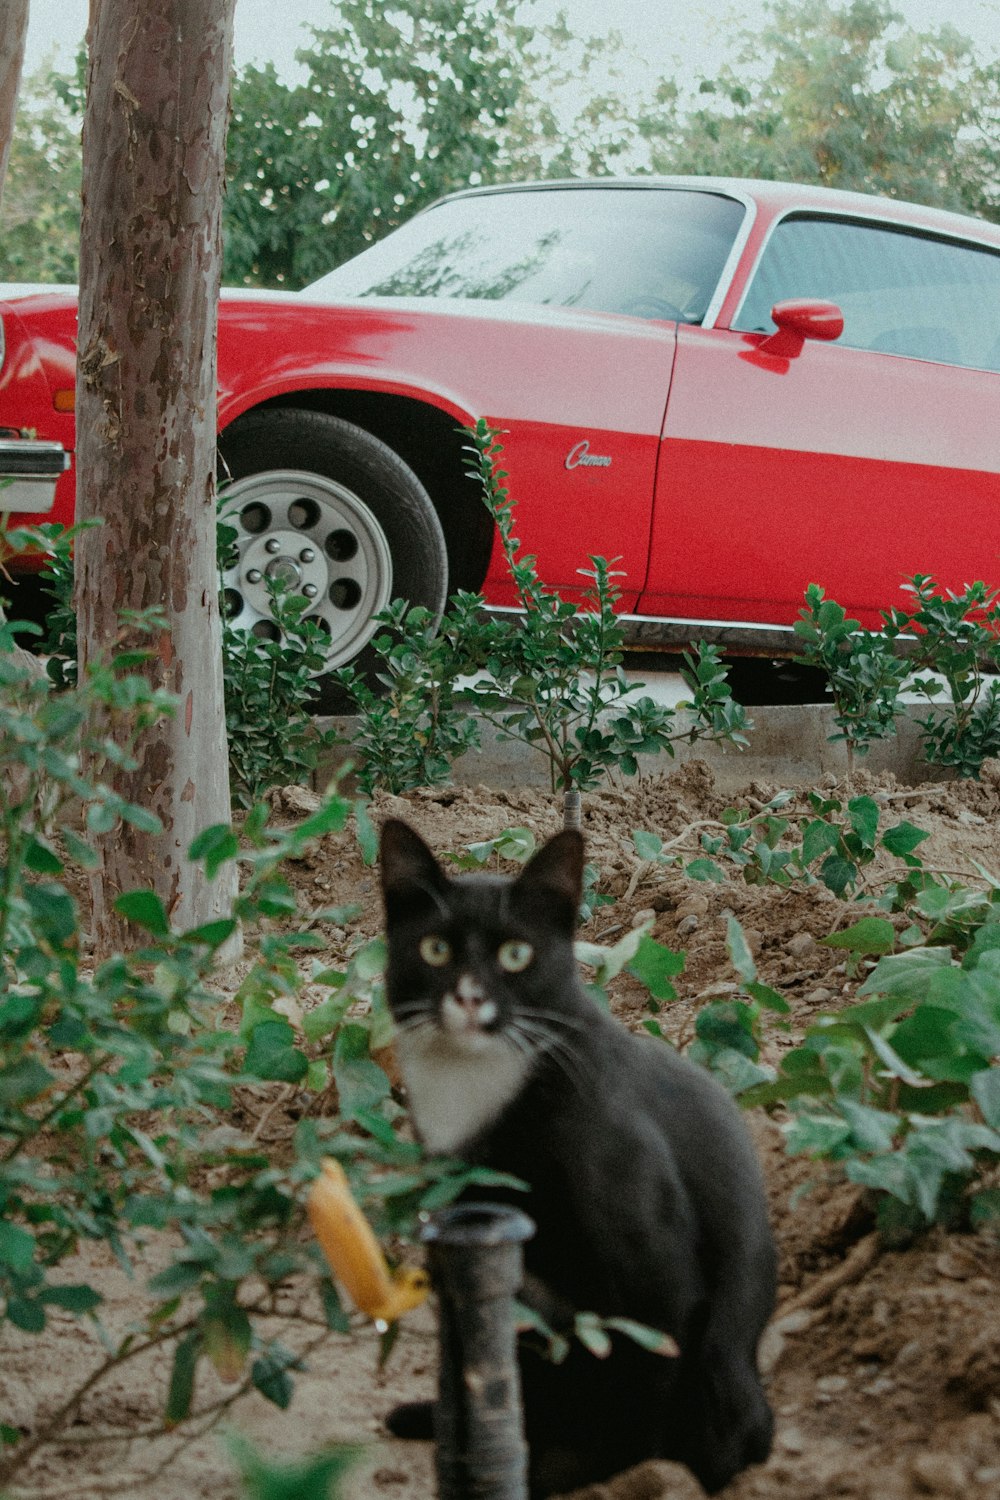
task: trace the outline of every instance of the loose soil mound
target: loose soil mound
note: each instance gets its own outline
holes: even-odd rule
[[[777,1125],[762,1115],[752,1122],[767,1173],[781,1257],[780,1310],[764,1349],[777,1421],[775,1452],[767,1465],[742,1476],[724,1492],[728,1500],[910,1500],[928,1496],[1000,1496],[1000,1244],[986,1236],[931,1234],[906,1251],[879,1252],[868,1207],[857,1191],[813,1163],[787,1157]],[[694,762],[664,777],[586,797],[584,823],[589,858],[600,869],[600,889],[616,899],[597,911],[586,936],[609,943],[630,926],[652,916],[654,937],[688,956],[675,1001],[659,1017],[675,1041],[687,1042],[700,1004],[731,989],[734,977],[724,942],[727,914],[739,917],[764,980],[790,1001],[792,1030],[768,1037],[764,1055],[775,1062],[818,1011],[837,1007],[856,989],[838,952],[816,941],[857,919],[860,908],[819,887],[789,890],[743,884],[735,870],[726,884],[697,883],[678,870],[639,862],[631,830],[649,830],[691,859],[700,834],[730,805],[761,808],[780,788],[752,783],[740,797],[719,795],[705,765]],[[234,1409],[228,1419],[266,1449],[300,1453],[338,1439],[362,1440],[371,1448],[350,1489],[353,1497],[429,1500],[434,1491],[430,1452],[422,1445],[394,1442],[380,1433],[380,1416],[396,1401],[429,1393],[434,1381],[434,1319],[424,1310],[407,1323],[385,1374],[377,1373],[374,1335],[330,1339],[311,1355],[290,1409],[282,1414],[255,1395]],[[95,1444],[102,1429],[128,1422],[137,1432],[158,1420],[166,1371],[150,1366],[126,1368],[85,1406],[73,1435],[89,1441],[43,1452],[19,1494],[82,1500],[114,1493],[170,1500],[228,1500],[237,1493],[229,1462],[214,1432],[178,1449],[178,1439]],[[885,826],[906,818],[931,833],[920,852],[928,865],[977,882],[975,863],[996,869],[1000,804],[1000,764],[990,764],[981,782],[901,788],[889,776],[856,778],[855,787],[886,806]],[[535,791],[499,792],[479,787],[379,798],[375,814],[406,816],[438,851],[454,850],[522,824],[542,838],[558,828],[561,815],[551,799]],[[96,1345],[74,1320],[56,1312],[44,1337],[4,1333],[3,1406],[28,1428],[97,1362]],[[351,841],[328,839],[295,868],[293,877],[308,904],[359,902],[361,930],[373,935],[379,926],[376,880]],[[685,1470],[651,1463],[611,1483],[581,1492],[578,1500],[692,1500],[701,1492]],[[124,1327],[138,1311],[133,1289],[111,1260],[94,1251],[78,1269],[106,1294],[110,1321]],[[627,976],[617,982],[612,1003],[625,1024],[638,1025],[644,994]],[[277,1146],[293,1127],[277,1096],[260,1138]],[[353,933],[329,929],[330,960],[341,957]],[[868,890],[887,877],[888,859],[869,869]],[[300,797],[293,793],[277,809],[292,814]],[[807,805],[800,791],[790,811]]]

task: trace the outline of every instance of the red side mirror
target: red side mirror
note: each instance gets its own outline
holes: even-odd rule
[[[779,331],[764,339],[757,351],[784,358],[794,358],[800,355],[805,339],[832,341],[840,337],[844,328],[844,318],[841,309],[835,303],[809,298],[785,300],[774,305],[771,315]]]

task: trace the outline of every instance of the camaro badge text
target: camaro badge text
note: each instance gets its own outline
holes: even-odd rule
[[[610,467],[613,459],[609,456],[590,453],[588,440],[583,440],[571,449],[565,460],[565,469],[571,470],[581,466],[588,467]]]

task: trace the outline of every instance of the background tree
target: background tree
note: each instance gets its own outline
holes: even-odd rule
[[[823,0],[779,0],[768,9],[768,22],[760,32],[745,32],[737,42],[734,61],[701,86],[703,102],[684,118],[676,134],[664,136],[649,130],[653,171],[708,172],[785,179],[898,196],[957,209],[967,207],[975,156],[971,134],[984,77],[973,66],[973,45],[948,25],[922,35],[902,27],[900,16],[880,0],[854,0],[846,6]]]
[[[215,542],[216,310],[221,264],[220,223],[234,0],[102,0],[92,11],[83,149],[83,202],[77,407],[78,519],[103,519],[78,541],[76,580],[81,670],[103,656],[118,634],[120,611],[161,607],[166,621],[145,668],[154,685],[178,696],[177,716],[140,737],[136,770],[118,772],[114,790],[160,817],[163,836],[121,824],[94,838],[101,862],[92,879],[95,943],[99,956],[129,942],[112,905],[119,891],[153,888],[176,926],[193,926],[229,911],[234,882],[220,879],[210,886],[185,854],[196,832],[230,817]]]
[[[64,102],[73,81],[47,68],[23,80],[18,123],[13,135],[3,207],[3,231],[0,237],[0,281],[76,282],[80,220],[81,159],[80,122]]]
[[[520,54],[533,33],[516,22],[518,0],[400,0],[388,10],[377,0],[341,0],[334,27],[313,30],[313,46],[296,54],[309,73],[306,83],[291,88],[280,83],[271,67],[244,69],[234,88],[225,230],[227,280],[299,286],[344,261],[442,193],[496,177],[500,135],[520,92]]]

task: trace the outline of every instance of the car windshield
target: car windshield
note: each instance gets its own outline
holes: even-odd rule
[[[304,290],[304,296],[329,300],[358,297],[420,297],[501,300],[699,323],[708,308],[745,213],[743,204],[719,194],[681,189],[591,187],[517,190],[444,200]]]

